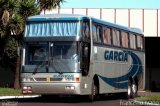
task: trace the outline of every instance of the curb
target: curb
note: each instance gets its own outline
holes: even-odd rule
[[[152,106],[154,105],[155,106],[160,106],[160,104],[154,103],[154,101],[152,102],[146,102],[148,101],[144,102],[135,100],[133,101],[139,105],[142,105],[147,106],[145,105]]]
[[[27,96],[0,96],[0,100],[5,99],[14,99],[19,98],[17,99],[28,98],[33,98],[40,97],[40,95],[35,95],[31,96],[27,95],[29,96],[25,95]]]

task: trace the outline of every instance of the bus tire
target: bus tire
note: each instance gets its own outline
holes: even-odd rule
[[[138,88],[136,83],[133,83],[132,86],[132,96],[133,98],[137,96],[138,89],[136,88]]]
[[[128,81],[127,94],[126,93],[127,99],[128,99],[132,98],[133,94],[132,89],[132,84],[130,80],[128,80]]]
[[[96,98],[96,97],[98,94],[98,89],[96,85],[94,84],[94,80],[92,83],[91,91],[91,95],[90,93],[89,98],[90,102],[93,102]]]

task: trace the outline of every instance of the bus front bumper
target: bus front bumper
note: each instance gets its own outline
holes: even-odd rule
[[[30,93],[35,94],[58,94],[71,95],[69,94],[74,95],[79,95],[81,93],[80,90],[80,83],[38,83],[40,82],[34,83],[26,83],[28,82],[22,84],[22,93],[25,94],[32,94]]]

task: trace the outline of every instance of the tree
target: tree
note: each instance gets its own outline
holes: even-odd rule
[[[3,65],[10,65],[10,67],[15,67],[16,67],[14,71],[15,71],[15,75],[14,88],[19,88],[20,86],[19,82],[20,68],[20,57],[21,56],[17,55],[17,48],[20,48],[22,43],[23,34],[24,30],[24,26],[25,20],[28,16],[35,15],[40,13],[40,11],[49,9],[50,10],[61,6],[59,5],[65,1],[63,0],[0,0],[0,64],[3,63]],[[15,68],[11,68],[13,69]]]
[[[60,7],[60,4],[66,1],[64,0],[37,0],[38,5],[40,9],[40,11],[44,11],[44,15],[46,10],[51,10],[57,7]]]
[[[8,63],[3,62],[7,56],[10,60],[14,59],[16,60],[15,67],[16,65],[15,75],[15,79],[14,88],[18,88],[20,87],[19,83],[20,65],[20,57],[21,56],[17,55],[17,52],[15,52],[15,48],[17,48],[21,47],[22,37],[23,39],[24,25],[26,17],[37,14],[39,14],[39,10],[37,5],[36,4],[36,0],[0,0],[0,41],[2,41],[0,45],[1,48],[0,53],[0,61],[6,64]],[[15,57],[16,54],[16,59]],[[11,52],[12,51],[14,52]]]

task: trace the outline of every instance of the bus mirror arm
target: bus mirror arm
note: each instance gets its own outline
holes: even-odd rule
[[[88,73],[87,69],[83,68],[81,69],[82,75],[83,76],[87,76],[88,74]]]
[[[46,66],[45,64],[46,72],[49,72],[49,61],[46,61]]]

